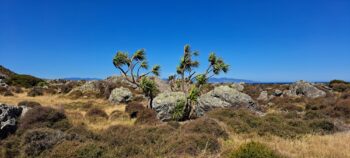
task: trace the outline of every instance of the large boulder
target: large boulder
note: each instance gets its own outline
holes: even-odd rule
[[[15,132],[17,128],[17,124],[18,120],[28,109],[27,107],[10,106],[3,104],[0,103],[0,139],[4,138],[11,133]]]
[[[298,81],[290,86],[289,90],[285,91],[284,93],[285,95],[290,97],[303,96],[310,98],[317,98],[326,96],[326,92],[323,91],[319,89],[310,83],[303,81]]]
[[[186,99],[186,97],[184,93],[182,92],[165,92],[160,94],[155,98],[154,98],[152,106],[155,111],[156,111],[158,119],[159,119],[162,121],[168,121],[172,120],[172,113],[176,106],[178,102],[187,100]]]
[[[211,91],[199,97],[198,101],[198,105],[194,107],[194,113],[195,117],[199,117],[204,115],[204,113],[212,109],[217,108],[231,108],[244,107],[255,111],[257,109],[256,104],[252,98],[248,95],[237,90],[229,87],[230,86],[218,86],[220,87],[216,87]]]
[[[115,104],[124,103],[131,101],[132,97],[133,97],[132,93],[129,89],[122,87],[120,88],[116,88],[113,90],[112,91],[109,97],[109,101]]]

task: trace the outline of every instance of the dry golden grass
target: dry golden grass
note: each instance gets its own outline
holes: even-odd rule
[[[62,109],[64,104],[68,104],[77,102],[86,103],[92,103],[93,106],[90,108],[96,107],[101,109],[105,111],[109,115],[116,110],[124,112],[126,105],[123,104],[119,105],[114,105],[110,103],[106,100],[100,99],[71,99],[67,97],[59,95],[48,95],[33,97],[28,97],[26,93],[22,93],[20,94],[15,94],[15,96],[8,97],[0,96],[0,103],[3,103],[11,105],[16,105],[20,102],[25,100],[30,101],[34,101],[39,103],[44,106],[49,106],[55,108]],[[85,118],[85,113],[87,112],[78,109],[74,109],[66,108],[65,112],[70,121],[74,125],[80,124],[84,124],[93,131],[105,129],[112,125],[133,125],[135,120],[129,119],[111,120],[105,119],[101,119],[92,122]]]
[[[272,149],[277,151],[283,155],[290,158],[350,158],[350,132],[345,132],[343,133],[338,133],[330,135],[307,135],[299,139],[284,139],[276,136],[264,137],[253,135],[231,134],[230,139],[226,141],[222,141],[223,153],[234,150],[243,144],[252,141],[260,142],[266,144]]]

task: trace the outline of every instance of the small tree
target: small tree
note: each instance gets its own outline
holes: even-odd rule
[[[177,91],[180,90],[184,92],[187,96],[187,100],[185,108],[185,117],[189,116],[192,109],[192,105],[197,101],[197,99],[201,93],[202,86],[206,84],[211,77],[218,75],[222,72],[227,73],[229,69],[229,65],[224,62],[222,58],[216,56],[215,53],[210,53],[208,60],[209,65],[205,72],[197,74],[195,70],[199,66],[199,62],[193,58],[199,55],[199,51],[192,51],[189,45],[185,45],[184,50],[183,56],[181,58],[179,65],[176,70],[176,75],[169,76],[169,82],[173,91]]]
[[[133,55],[129,56],[130,55],[126,52],[118,51],[113,59],[113,63],[115,67],[119,70],[121,74],[128,82],[141,89],[147,98],[148,97],[150,100],[149,104],[150,103],[149,107],[151,107],[152,102],[155,95],[158,90],[156,85],[154,81],[152,81],[147,77],[151,74],[155,74],[153,75],[158,76],[160,75],[160,66],[158,65],[153,66],[152,70],[151,71],[147,71],[149,67],[146,58],[144,49],[141,49],[136,51]],[[146,69],[146,72],[142,73],[142,69],[144,72]]]

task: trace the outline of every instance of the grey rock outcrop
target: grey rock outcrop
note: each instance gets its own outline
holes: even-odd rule
[[[326,96],[326,92],[323,91],[319,89],[310,83],[303,81],[298,81],[290,86],[289,90],[284,91],[284,95],[291,97],[297,97],[304,96],[310,98],[317,98]]]
[[[242,82],[238,83],[235,83],[231,85],[232,88],[237,90],[241,92],[244,90],[244,83]]]
[[[124,103],[131,101],[131,100],[133,96],[133,95],[130,91],[129,89],[122,87],[120,88],[116,88],[113,90],[112,91],[109,97],[109,101],[115,104]]]
[[[160,94],[155,98],[154,98],[152,106],[155,111],[156,111],[158,119],[159,119],[162,121],[168,121],[172,120],[172,113],[176,105],[179,101],[185,101],[186,99],[186,97],[184,93],[182,92],[165,92]]]
[[[198,105],[194,107],[194,113],[195,117],[199,117],[204,115],[204,113],[212,109],[217,108],[227,108],[244,107],[252,110],[256,110],[256,105],[253,99],[248,95],[238,91],[238,90],[231,88],[228,86],[218,86],[220,87],[216,87],[211,91],[199,97],[198,101]]]
[[[262,91],[257,99],[257,100],[264,101],[268,101],[269,99],[268,92],[266,91]]]
[[[18,120],[21,116],[22,115],[24,115],[27,110],[28,112],[28,108],[24,107],[9,106],[4,104],[1,104],[0,102],[0,139],[4,138],[9,134],[15,132],[17,128],[17,124]]]

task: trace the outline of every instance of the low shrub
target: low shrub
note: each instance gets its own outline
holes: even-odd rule
[[[62,105],[64,108],[65,109],[78,110],[87,111],[92,108],[94,103],[92,102],[69,102],[71,103],[62,104]]]
[[[108,116],[106,112],[98,108],[93,108],[91,109],[87,112],[85,116],[90,117],[99,117],[108,118]]]
[[[209,117],[215,118],[227,124],[234,132],[241,133],[256,133],[260,135],[273,135],[286,138],[294,138],[304,134],[313,133],[321,133],[319,134],[327,133],[331,133],[337,130],[336,129],[330,130],[327,128],[317,128],[314,124],[316,120],[319,120],[318,115],[310,114],[306,115],[298,114],[294,112],[282,113],[271,113],[264,116],[259,116],[245,110],[218,109],[210,112],[208,114]]]
[[[7,91],[2,95],[7,96],[14,96],[14,95],[11,91]]]
[[[145,108],[146,109],[144,109],[138,113],[137,118],[135,122],[135,124],[139,125],[143,124],[141,125],[155,125],[159,123],[160,123],[160,122],[157,117],[156,115],[157,115],[155,111],[154,110]]]
[[[37,96],[41,96],[44,95],[44,91],[43,88],[37,87],[32,88],[28,93],[27,96],[33,97]]]
[[[347,82],[342,80],[332,80],[331,82],[330,80],[329,86],[335,91],[342,92],[346,92],[344,91],[350,90],[350,83]]]
[[[36,107],[40,107],[42,105],[40,103],[33,101],[22,101],[17,104],[19,106],[23,106],[32,108]]]
[[[74,126],[67,130],[66,133],[70,136],[78,140],[99,140],[100,138],[100,136],[93,132],[87,129],[88,128],[84,125],[76,125],[78,126]]]
[[[20,119],[19,127],[18,129],[19,133],[23,133],[25,131],[29,129],[40,128],[51,128],[60,130],[64,131],[70,128],[71,126],[66,116],[63,112],[57,110],[49,107],[35,107],[31,109]]]
[[[42,152],[41,157],[54,158],[76,158],[77,156],[77,152],[78,148],[84,143],[77,141],[69,141],[65,140],[60,143],[54,146],[51,150],[47,150],[44,152]]]
[[[104,154],[105,147],[96,143],[87,143],[78,147],[77,151],[76,149],[76,155],[75,153],[76,158],[97,158],[102,157],[103,152]]]
[[[73,91],[68,94],[69,98],[73,99],[77,99],[82,97],[83,95],[83,93],[79,90],[75,90]]]
[[[48,129],[37,129],[33,130],[30,130],[25,133],[24,133],[23,137],[24,153],[26,157],[33,157],[38,156],[44,151],[50,149],[55,145],[64,139],[65,139],[65,134],[62,132],[58,130]]]
[[[7,158],[14,158],[19,156],[20,152],[21,151],[19,147],[21,142],[20,138],[15,135],[12,135],[7,138],[8,139],[2,140],[0,142],[0,147],[1,145],[0,152],[0,157]]]
[[[125,112],[129,114],[130,118],[137,118],[138,114],[143,110],[146,109],[142,104],[134,102],[132,102],[128,104],[125,108]]]
[[[196,156],[201,153],[205,153],[210,154],[217,153],[220,149],[220,145],[217,139],[214,137],[210,135],[202,134],[193,134],[187,133],[189,134],[174,135],[171,140],[167,145],[165,153],[173,155],[183,155],[183,157],[190,156]]]
[[[21,87],[17,86],[11,86],[10,89],[12,92],[17,93],[23,93],[23,91]]]
[[[13,74],[15,75],[11,75],[8,79],[5,79],[5,82],[9,85],[18,86],[22,87],[29,88],[36,86],[41,82],[44,82],[44,80],[38,78],[30,75],[29,75]]]
[[[257,142],[250,142],[240,146],[238,149],[229,154],[229,157],[232,158],[282,158],[282,156],[265,145]]]
[[[191,133],[206,134],[214,136],[214,137],[227,139],[228,137],[228,135],[226,131],[214,120],[209,118],[204,117],[192,121],[183,125],[182,128],[186,133]]]

